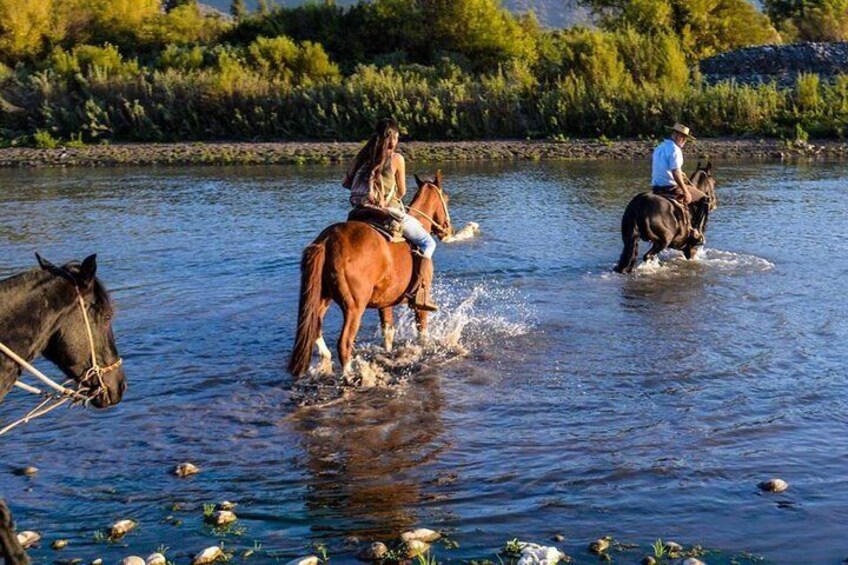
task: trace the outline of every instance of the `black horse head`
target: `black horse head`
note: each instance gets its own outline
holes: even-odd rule
[[[42,354],[56,365],[70,378],[77,382],[82,393],[92,397],[91,404],[100,409],[119,403],[127,386],[111,326],[113,308],[107,291],[96,276],[96,255],[89,256],[81,263],[74,262],[58,267],[37,255],[42,270],[59,280],[59,284],[47,286],[52,294],[44,297],[45,308],[52,306],[64,312],[53,327]],[[44,312],[43,315],[57,314],[55,312]]]
[[[706,165],[702,166],[699,160],[695,171],[690,178],[691,182],[700,190],[709,197],[709,210],[712,211],[716,209],[718,204],[715,188],[715,180],[712,174],[712,166],[711,161],[707,161]]]

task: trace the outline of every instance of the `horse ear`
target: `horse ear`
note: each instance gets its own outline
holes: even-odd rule
[[[705,166],[705,169],[707,173],[711,173],[712,169],[712,164],[709,160]]]
[[[419,188],[420,188],[425,184],[426,184],[417,174],[413,174],[414,178]]]
[[[442,174],[440,168],[436,173],[434,183],[437,187],[441,188],[442,186]]]
[[[42,270],[45,270],[49,271],[54,270],[57,268],[47,260],[43,258],[40,254],[36,252],[35,255],[37,259],[39,265]]]
[[[696,170],[701,170],[701,162],[699,159],[696,166]]]
[[[96,260],[96,254],[92,254],[84,259],[76,277],[80,286],[86,288],[90,286],[94,279],[97,267]]]

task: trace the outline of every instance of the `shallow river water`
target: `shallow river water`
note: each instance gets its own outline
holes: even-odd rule
[[[773,563],[840,563],[848,554],[848,387],[844,386],[848,345],[848,299],[843,287],[848,271],[848,214],[842,202],[848,181],[845,165],[716,164],[720,208],[711,216],[707,246],[697,261],[686,262],[672,252],[628,277],[610,273],[620,251],[619,216],[648,173],[646,163],[592,162],[444,166],[454,223],[479,222],[482,233],[471,241],[439,245],[437,299],[444,307],[433,319],[434,346],[417,348],[408,313],[401,320],[399,363],[380,355],[376,313],[369,312],[359,338],[363,359],[405,378],[396,389],[364,392],[324,409],[298,409],[291,400],[291,380],[284,370],[296,322],[299,252],[323,227],[347,213],[335,167],[195,168],[0,171],[0,277],[35,266],[34,250],[56,263],[98,252],[99,273],[118,305],[114,328],[130,386],[122,404],[106,411],[57,411],[0,439],[0,492],[7,498],[21,528],[42,531],[46,541],[30,552],[36,562],[99,557],[112,564],[129,554],[146,555],[165,545],[176,564],[220,539],[231,550],[259,549],[247,562],[286,561],[325,543],[333,563],[351,562],[361,542],[391,539],[408,527],[424,526],[445,532],[459,547],[434,546],[438,560],[491,559],[507,539],[548,542],[559,532],[566,540],[559,545],[579,563],[598,563],[585,549],[589,541],[607,534],[642,547],[614,554],[615,562],[636,564],[656,538],[705,546],[707,563],[745,562],[750,553]],[[236,500],[239,526],[220,532],[203,525],[203,504]],[[120,542],[107,543],[96,532],[123,517],[141,524]],[[19,414],[33,401],[13,391],[0,407],[0,421]],[[775,475],[791,483],[780,495],[759,494],[756,484]],[[169,474],[175,464],[188,460],[202,468],[194,478],[178,479]],[[339,315],[334,308],[326,332],[332,348],[338,332]],[[33,479],[11,473],[25,464],[41,469]],[[71,540],[59,553],[48,546],[55,537]]]

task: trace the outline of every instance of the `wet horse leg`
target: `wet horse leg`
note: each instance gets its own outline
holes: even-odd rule
[[[321,332],[316,340],[316,345],[318,349],[320,360],[317,368],[318,374],[328,375],[332,374],[333,370],[332,359],[332,354],[326,343],[323,336],[322,330]],[[326,299],[322,301],[319,310],[318,315],[321,320],[323,326],[323,319],[331,303],[332,300]]]
[[[12,517],[10,512],[4,501],[0,498],[0,557],[2,557],[7,565],[28,565],[30,561],[21,545],[18,541],[15,532]]]
[[[425,343],[429,340],[428,325],[428,318],[429,312],[424,310],[416,310],[415,313],[416,323],[416,327],[418,332],[418,336],[420,341]]]
[[[344,319],[342,331],[338,344],[338,350],[339,356],[343,369],[343,374],[349,373],[351,369],[352,356],[354,343],[357,334],[360,327],[361,321],[365,308],[359,306],[354,303],[342,305]]]
[[[391,307],[379,309],[379,313],[386,352],[391,352],[393,348],[393,342],[395,333],[395,329],[393,323],[393,311]]]
[[[660,239],[658,240],[652,241],[652,246],[644,256],[643,259],[644,262],[648,262],[657,257],[660,252],[664,249],[668,247],[669,242],[664,239]]]

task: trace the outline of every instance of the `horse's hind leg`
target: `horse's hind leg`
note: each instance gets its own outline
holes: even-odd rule
[[[643,259],[644,262],[648,262],[657,257],[660,252],[668,246],[668,242],[662,240],[652,241],[652,246],[644,256]]]
[[[320,360],[317,369],[317,373],[324,375],[331,375],[333,371],[332,356],[330,349],[329,349],[323,336],[323,330],[319,335],[315,342],[318,349]],[[322,301],[318,314],[323,326],[323,319],[331,303],[330,299],[326,299]]]
[[[338,344],[338,351],[344,374],[350,373],[351,367],[353,348],[355,339],[360,327],[362,317],[365,309],[354,304],[349,304],[342,307],[344,320],[341,335]]]
[[[393,342],[395,333],[395,329],[393,323],[393,311],[391,307],[379,309],[379,313],[384,340],[384,345],[387,352],[391,352],[393,348]]]

